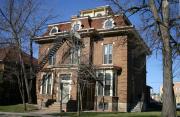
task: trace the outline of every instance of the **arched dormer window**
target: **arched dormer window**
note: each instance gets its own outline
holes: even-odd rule
[[[104,22],[103,27],[105,29],[110,29],[114,27],[115,25],[114,24],[114,20],[111,18],[112,19],[108,19]]]
[[[95,16],[100,17],[103,15],[100,13],[99,13]]]
[[[58,27],[56,26],[54,27],[52,27],[50,31],[50,35],[52,35],[56,33],[58,33]]]
[[[75,21],[72,25],[72,29],[73,31],[77,31],[81,29],[82,28],[81,25],[81,21]]]

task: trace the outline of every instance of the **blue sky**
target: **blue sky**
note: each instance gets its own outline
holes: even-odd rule
[[[74,15],[78,14],[80,10],[85,9],[94,8],[98,6],[110,5],[104,0],[43,0],[43,2],[41,2],[42,7],[44,10],[46,14],[48,10],[49,12],[58,17],[56,18],[49,23],[53,23],[70,20],[71,16]],[[153,53],[152,55],[147,58],[147,84],[152,87],[154,92],[158,93],[159,91],[160,86],[162,83],[162,66],[161,55],[157,55]],[[136,17],[130,17],[130,21],[136,26],[138,26],[140,22],[140,20]]]

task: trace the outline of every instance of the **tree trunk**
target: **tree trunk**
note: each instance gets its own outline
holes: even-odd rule
[[[25,95],[24,95],[24,88],[23,88],[24,87],[24,82],[22,77],[22,69],[20,70],[20,72],[17,71],[17,74],[16,75],[17,75],[17,80],[18,80],[18,88],[19,88],[20,94],[21,95],[22,102],[24,106],[24,111],[26,111],[28,109],[26,108],[26,104],[25,104]],[[20,74],[19,74],[20,73]]]
[[[167,0],[162,0],[162,18],[159,17],[159,13],[154,0],[149,0],[149,4],[155,20],[157,25],[159,26],[159,30],[161,38],[162,43],[162,47],[163,63],[163,106],[161,116],[164,117],[176,117],[175,99],[174,96],[173,85],[172,68],[172,50],[170,44],[170,35],[169,28],[170,30],[169,23],[169,1]]]
[[[163,104],[162,113],[162,117],[176,117],[175,99],[174,96],[173,85],[172,68],[172,50],[170,44],[170,40],[169,23],[169,2],[167,0],[163,0],[162,3],[162,10],[163,20],[163,24],[160,24],[160,28],[162,40],[163,48],[162,47],[163,59]]]
[[[32,100],[32,91],[33,83],[34,75],[33,62],[33,48],[32,39],[30,39],[30,75],[29,88],[30,98],[28,103],[33,103]]]
[[[21,72],[23,79],[24,77],[26,91],[28,99],[28,102],[31,102],[30,94],[29,90],[29,86],[27,76],[25,67],[24,62],[22,55],[22,52],[20,42],[18,42],[17,46],[18,44],[17,48],[18,46],[18,50],[20,65],[22,70],[22,74]],[[22,80],[22,82],[23,82],[23,81]],[[24,88],[24,87],[23,86],[23,88]]]
[[[164,77],[163,82],[163,104],[162,113],[162,117],[176,117],[175,99],[174,96],[173,85],[172,68],[172,51],[170,45],[170,41],[169,43],[170,37],[169,32],[165,26],[164,28],[160,28],[162,29],[163,45],[163,79]]]

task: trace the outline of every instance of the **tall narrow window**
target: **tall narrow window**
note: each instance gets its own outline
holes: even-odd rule
[[[112,78],[110,77],[112,77],[110,73],[105,73],[105,89],[104,93],[105,91],[105,96],[109,96],[110,95],[110,91],[111,89],[110,90],[111,86],[112,82],[111,84]]]
[[[104,62],[103,60],[104,64],[112,64],[112,44],[108,44],[104,45]]]
[[[97,91],[97,95],[100,96],[113,96],[117,95],[115,93],[116,88],[115,81],[116,83],[116,78],[112,78],[115,77],[112,75],[114,75],[112,70],[101,70],[103,71],[99,71],[98,76],[99,81],[97,83],[97,89],[98,87]]]
[[[80,49],[71,49],[71,53],[70,58],[71,56],[70,61],[70,63],[73,64],[78,64],[80,55]]]
[[[50,74],[45,74],[47,75],[43,75],[42,84],[42,94],[51,94],[52,80],[52,78]]]
[[[56,54],[51,55],[53,56],[49,56],[48,61],[50,66],[51,65],[55,65],[56,59]]]
[[[46,92],[46,75],[43,75],[42,84],[42,94],[45,94]]]
[[[103,86],[102,85],[104,81],[103,78],[104,80],[103,76],[104,78],[103,73],[99,73],[98,76],[99,80],[98,87],[98,94],[99,96],[103,96]],[[100,84],[100,82],[101,82],[101,83]]]
[[[47,79],[47,94],[51,94],[52,79],[50,74]]]

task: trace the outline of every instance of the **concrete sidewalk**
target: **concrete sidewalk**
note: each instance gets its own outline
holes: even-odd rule
[[[52,114],[54,113],[47,113],[39,111],[35,111],[37,112],[31,112],[21,113],[7,112],[0,112],[0,117],[27,117],[25,116],[29,117],[27,116],[32,117],[60,117],[60,115],[54,116],[56,115],[53,116]],[[68,117],[66,116],[61,116],[64,117]]]

